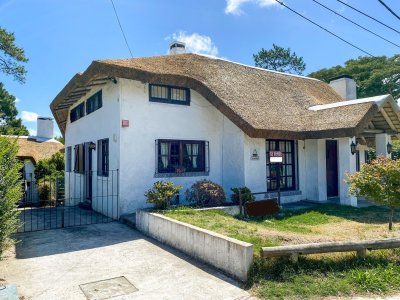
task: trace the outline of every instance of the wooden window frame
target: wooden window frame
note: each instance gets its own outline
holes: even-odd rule
[[[98,140],[97,145],[97,174],[98,176],[107,177],[109,176],[109,140],[110,139],[106,138],[104,139]]]
[[[190,90],[189,88],[180,87],[176,86],[165,85],[155,84],[149,84],[149,101],[151,102],[155,102],[173,104],[190,106],[191,95]],[[152,87],[162,87],[167,88],[167,98],[161,98],[152,96]],[[172,99],[171,92],[172,89],[179,89],[185,91],[186,99],[185,101]]]
[[[155,141],[156,143],[155,152],[156,164],[155,173],[156,177],[165,176],[165,177],[186,176],[209,175],[209,145],[208,141],[194,140],[159,139]],[[188,167],[188,162],[193,163],[193,159],[201,159],[197,161],[198,167],[196,168],[192,168]],[[162,155],[161,144],[168,144],[168,153]],[[166,156],[168,163],[172,167],[166,168],[162,168],[163,160]],[[171,149],[172,145],[178,146],[178,154],[171,154]],[[198,155],[194,154],[193,149],[193,145],[198,145]],[[192,145],[190,148],[191,153],[187,154],[187,145]],[[171,162],[174,160],[179,162],[175,165]],[[186,163],[185,161],[186,157],[190,159]]]
[[[296,144],[294,140],[272,139],[267,139],[265,143],[268,143],[268,149],[266,152],[267,184],[267,191],[277,191],[277,188],[272,188],[272,181],[277,181],[277,177],[272,175],[272,168],[274,164],[269,162],[269,150],[278,150],[282,151],[284,158],[283,162],[280,166],[281,170],[281,179],[284,183],[284,186],[281,186],[281,191],[292,191],[297,189],[297,148]],[[287,175],[286,172],[282,172],[283,168],[286,168],[291,167],[291,175]],[[291,155],[291,163],[286,163],[286,155]],[[281,142],[285,143],[284,149],[278,149]],[[288,188],[288,178],[292,178],[292,184]],[[287,143],[291,143],[291,151],[288,151],[287,147]],[[275,149],[270,149],[271,142],[275,143]]]
[[[77,106],[72,109],[71,108],[70,115],[70,122],[72,123],[84,117],[85,115],[85,102],[82,102]],[[82,112],[78,114],[79,111],[81,111]]]
[[[65,171],[67,172],[71,172],[72,166],[72,148],[73,147],[69,146],[67,147],[66,148],[66,158]]]
[[[99,91],[90,97],[86,100],[86,115],[88,115],[101,108],[102,106],[102,90]],[[96,102],[97,99],[97,107],[95,106]]]

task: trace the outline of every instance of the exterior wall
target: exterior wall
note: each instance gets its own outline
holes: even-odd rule
[[[247,186],[253,192],[262,192],[267,191],[266,180],[267,176],[266,171],[266,143],[265,139],[256,138],[251,138],[245,135],[244,144],[244,178],[245,176],[244,185]],[[253,151],[256,151],[258,155],[258,159],[252,159]]]
[[[351,143],[355,140],[352,138],[338,138],[339,158],[339,187],[340,203],[346,205],[357,206],[357,198],[349,195],[348,190],[348,184],[344,183],[347,177],[346,174],[356,172],[356,155],[351,154],[350,147]]]
[[[121,213],[129,213],[141,208],[148,206],[144,194],[152,186],[155,181],[164,180],[172,181],[176,184],[182,186],[180,197],[180,202],[185,203],[184,193],[192,184],[201,179],[207,179],[222,185],[226,191],[229,200],[230,188],[237,186],[242,186],[245,182],[243,171],[245,167],[244,152],[244,133],[225,117],[203,97],[195,91],[191,90],[191,106],[149,102],[148,85],[137,81],[120,79],[121,89],[121,119],[129,120],[131,126],[121,129],[121,141],[120,154],[121,164],[120,179],[121,195],[120,193]],[[161,139],[192,140],[209,141],[209,164],[210,170],[208,175],[191,176],[163,177],[155,174],[157,161],[156,156],[155,141]]]
[[[92,188],[93,193],[92,204],[94,210],[116,218],[118,210],[117,206],[118,184],[119,155],[120,151],[119,131],[120,129],[119,124],[120,120],[119,113],[120,109],[119,96],[119,85],[110,83],[102,87],[102,107],[99,109],[79,119],[72,123],[68,120],[65,136],[65,148],[72,147],[71,172],[66,172],[65,181],[66,205],[76,205],[84,200],[85,180],[84,175],[73,173],[75,159],[74,146],[80,144],[87,142],[92,142],[96,144],[99,139],[109,138],[109,168],[110,172],[108,177],[103,177],[97,176],[97,149],[92,151],[92,171],[93,169]],[[89,92],[86,97],[75,104],[71,109],[75,107],[100,90],[100,87]]]

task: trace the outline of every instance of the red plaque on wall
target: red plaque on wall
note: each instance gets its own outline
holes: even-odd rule
[[[129,127],[129,120],[122,120],[122,127],[124,128]]]

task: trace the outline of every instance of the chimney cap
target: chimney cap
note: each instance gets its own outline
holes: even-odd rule
[[[48,120],[53,121],[53,118],[49,117],[44,117],[41,116],[37,117],[37,120]]]
[[[170,45],[170,50],[174,48],[185,48],[186,44],[183,42],[175,40],[176,41],[171,42]]]
[[[335,77],[329,79],[329,82],[340,79],[345,78],[349,79],[353,79],[353,78],[352,76],[347,74],[345,74]]]

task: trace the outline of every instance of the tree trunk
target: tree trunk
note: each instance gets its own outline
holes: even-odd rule
[[[389,216],[389,231],[392,231],[393,227],[393,222],[394,208],[391,208]]]

